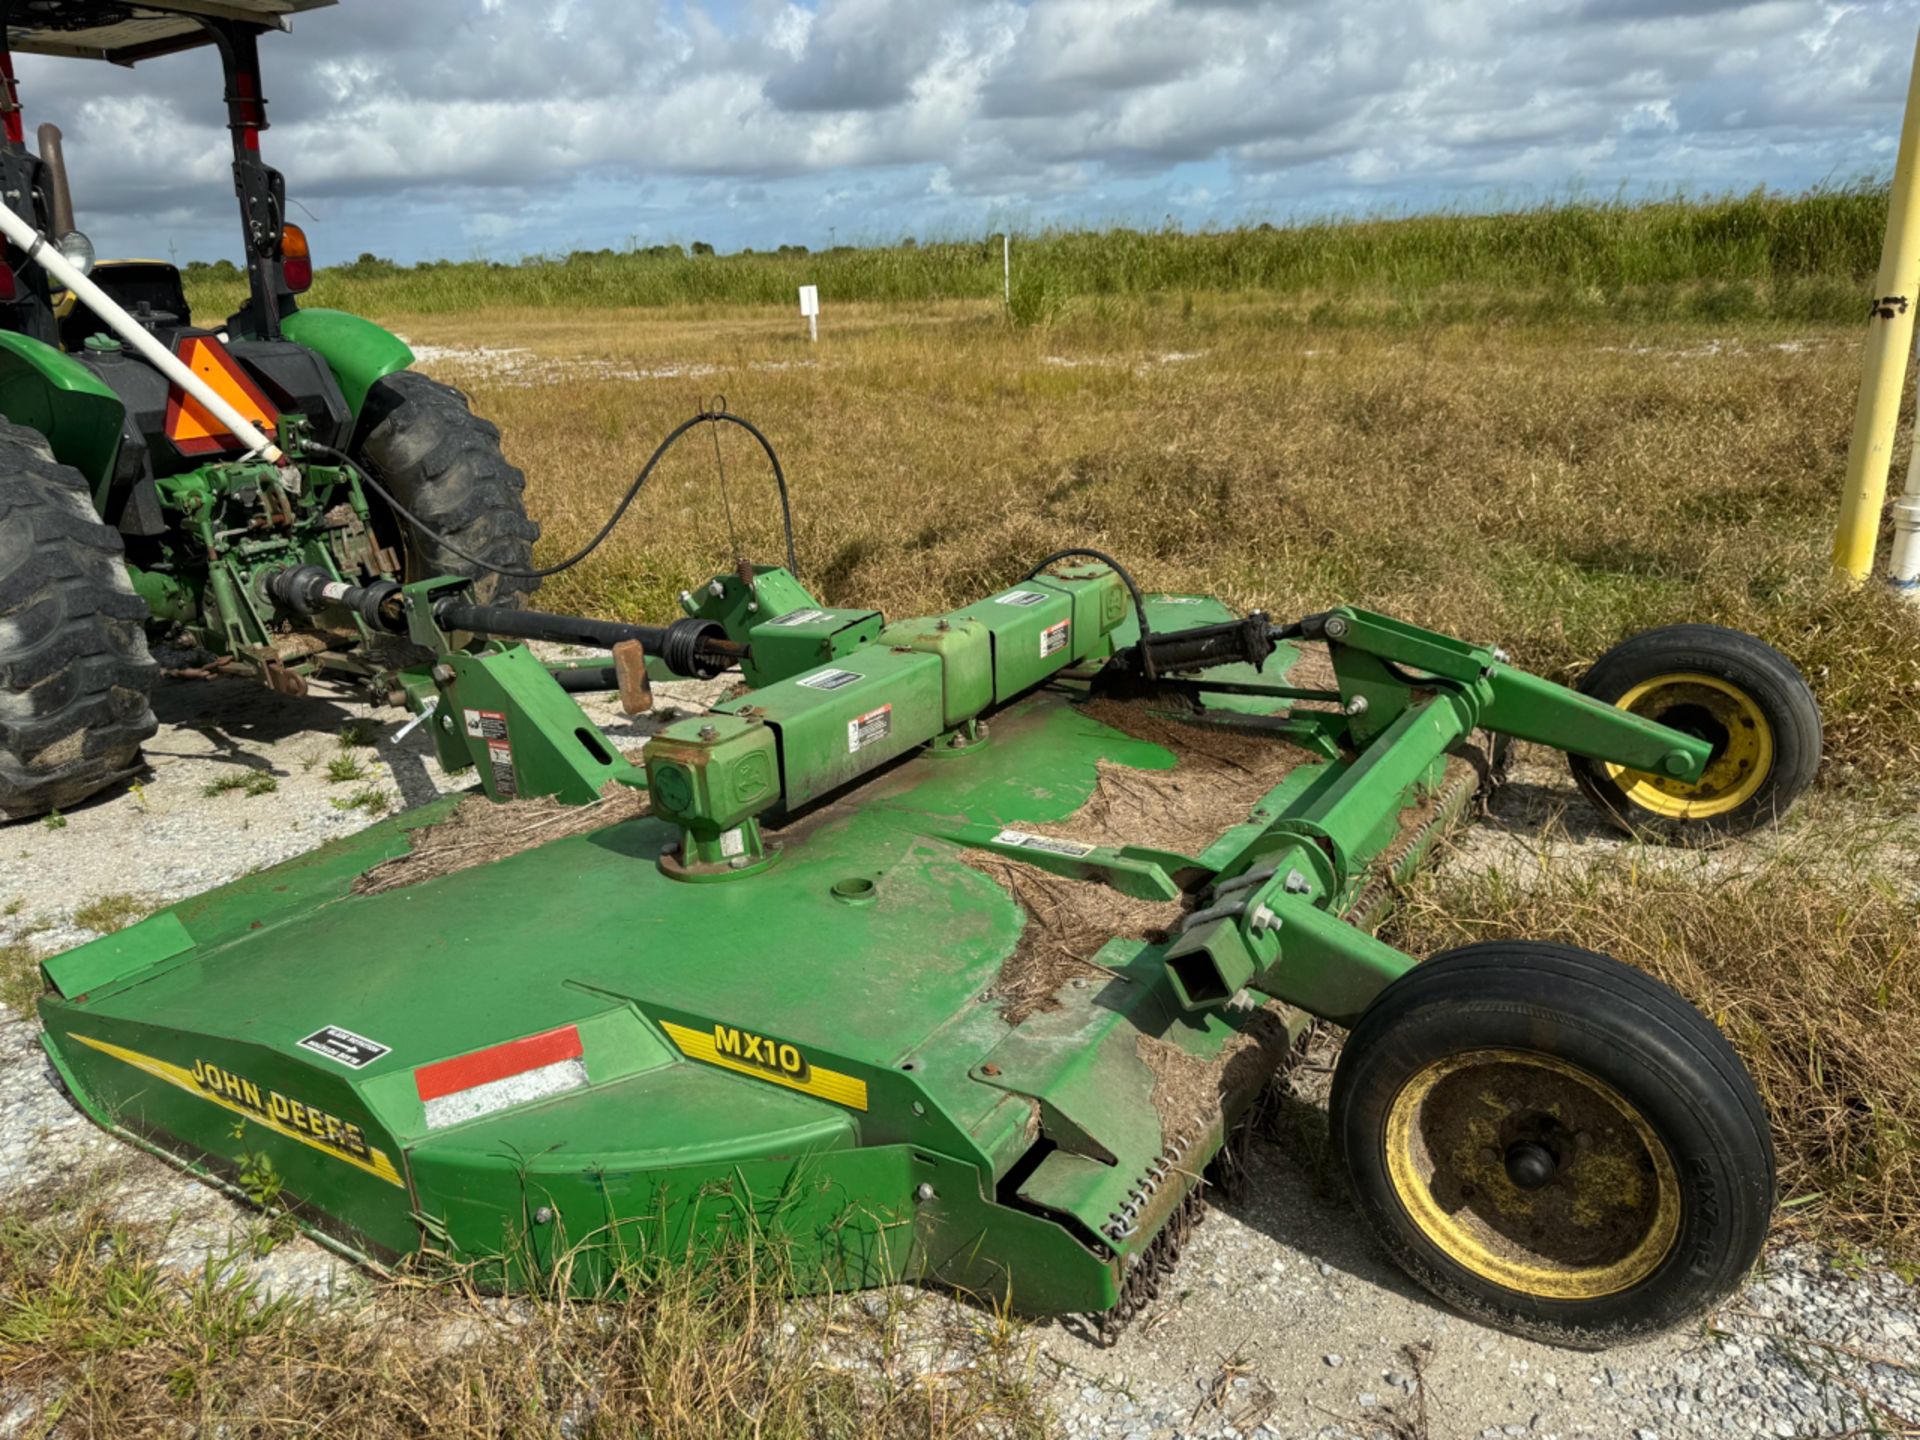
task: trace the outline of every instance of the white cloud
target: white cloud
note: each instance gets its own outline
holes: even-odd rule
[[[1197,219],[1363,204],[1412,205],[1534,188],[1797,185],[1885,166],[1902,96],[1920,0],[953,0],[743,0],[724,10],[662,0],[575,0],[554,6],[481,0],[349,0],[263,42],[273,125],[264,148],[296,195],[346,235],[369,235],[406,257],[440,252],[447,233],[489,249],[528,243],[536,212],[543,244],[618,242],[630,234],[704,231],[757,245],[798,238],[797,224],[856,234],[985,227],[989,211],[1074,218],[1093,206]],[[203,51],[124,71],[21,57],[28,118],[64,124],[80,212],[108,248],[120,248],[163,227],[187,253],[231,253],[234,232],[216,61]]]

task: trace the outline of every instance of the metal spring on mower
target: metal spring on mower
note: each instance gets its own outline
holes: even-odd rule
[[[1138,1231],[1140,1218],[1169,1175],[1174,1173],[1190,1144],[1188,1137],[1183,1133],[1174,1136],[1131,1187],[1125,1200],[1117,1210],[1110,1212],[1108,1221],[1102,1228],[1107,1237],[1116,1242],[1125,1241]]]

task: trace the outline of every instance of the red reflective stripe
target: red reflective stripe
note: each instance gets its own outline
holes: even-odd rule
[[[583,1050],[577,1028],[571,1025],[417,1068],[414,1073],[420,1100],[428,1101],[545,1066],[583,1057]]]

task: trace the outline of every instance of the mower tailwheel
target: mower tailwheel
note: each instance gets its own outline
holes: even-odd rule
[[[1812,781],[1822,754],[1821,716],[1809,687],[1793,664],[1767,644],[1740,631],[1704,624],[1679,624],[1636,634],[1604,654],[1580,682],[1581,693],[1712,742],[1712,755],[1700,781],[1688,783],[1576,756],[1568,757],[1577,784],[1597,808],[1627,830],[1669,842],[1704,843],[1747,831],[1777,819]]]
[[[144,630],[149,610],[129,581],[120,534],[99,519],[81,472],[55,461],[45,438],[36,431],[0,420],[0,623],[0,819],[19,820],[73,805],[140,770],[140,744],[158,728],[148,701],[159,670],[148,651]]]
[[[1405,974],[1379,995],[1347,1039],[1336,1073],[1329,1109],[1333,1139],[1350,1176],[1359,1208],[1393,1257],[1424,1287],[1470,1315],[1548,1343],[1594,1349],[1662,1331],[1701,1313],[1735,1289],[1760,1254],[1774,1202],[1774,1157],[1764,1110],[1740,1059],[1713,1025],[1666,986],[1608,957],[1562,945],[1499,941],[1447,952]]]
[[[466,554],[510,570],[529,570],[539,526],[527,517],[523,498],[525,476],[503,456],[498,427],[472,412],[463,393],[417,372],[401,371],[379,380],[369,391],[354,452],[407,508]],[[403,542],[409,580],[443,575],[472,578],[480,603],[508,604],[538,588],[535,580],[499,575],[459,555],[396,515],[393,522]]]

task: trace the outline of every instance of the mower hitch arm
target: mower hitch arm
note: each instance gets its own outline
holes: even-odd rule
[[[1710,743],[1512,667],[1500,651],[1468,643],[1365,610],[1345,607],[1304,618],[1298,626],[1301,637],[1327,641],[1348,714],[1363,714],[1384,699],[1399,699],[1372,729],[1378,730],[1420,689],[1444,693],[1463,708],[1468,729],[1480,727],[1599,761],[1687,782],[1698,781],[1712,755]]]

